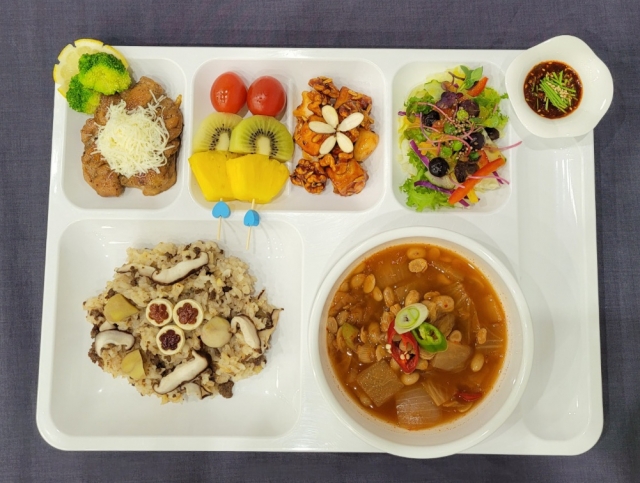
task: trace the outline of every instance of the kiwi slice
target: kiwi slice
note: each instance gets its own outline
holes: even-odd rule
[[[288,160],[292,157],[294,149],[293,139],[286,127],[276,119],[270,116],[254,115],[241,121],[232,132],[229,150],[233,152],[245,154],[260,154],[265,155],[283,162]]]
[[[228,113],[219,113],[217,112],[210,115],[202,121],[193,139],[193,153],[202,152],[211,150],[224,151],[228,151],[232,132],[237,125],[242,121],[242,117],[236,114]]]

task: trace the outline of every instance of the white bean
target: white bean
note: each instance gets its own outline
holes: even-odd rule
[[[473,357],[470,363],[470,367],[473,372],[477,372],[481,370],[483,366],[485,361],[483,353],[477,352],[476,353]]]
[[[405,385],[407,386],[415,384],[420,378],[420,374],[416,372],[414,372],[410,374],[403,373],[400,377],[401,382]]]

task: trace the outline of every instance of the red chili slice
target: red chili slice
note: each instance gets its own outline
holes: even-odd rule
[[[419,359],[417,351],[419,351],[417,342],[414,336],[409,332],[402,334],[397,334],[395,327],[395,319],[390,323],[387,335],[387,343],[391,345],[391,353],[393,358],[398,364],[403,372],[410,374],[416,369]],[[395,335],[400,335],[402,341],[408,349],[406,352],[402,351],[399,346],[400,342],[395,342],[393,339]],[[400,357],[404,355],[404,359]],[[412,349],[413,353],[410,352]]]

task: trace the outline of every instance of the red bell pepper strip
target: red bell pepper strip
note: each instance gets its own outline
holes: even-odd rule
[[[471,402],[475,401],[479,399],[483,396],[483,392],[480,392],[474,393],[461,391],[456,394],[456,397],[466,402]]]
[[[387,343],[391,345],[391,353],[393,358],[398,364],[403,372],[410,374],[416,369],[419,359],[418,354],[419,348],[415,337],[409,332],[402,334],[398,334],[395,329],[395,318],[389,325],[387,336]],[[399,335],[407,348],[407,351],[402,351],[399,346],[399,342],[393,340],[395,335]]]
[[[469,192],[472,189],[481,181],[481,178],[489,175],[505,164],[506,161],[502,156],[494,161],[487,164],[473,173],[472,178],[468,178],[464,183],[451,194],[448,200],[449,204],[453,205],[463,199]]]
[[[485,88],[488,81],[488,77],[483,77],[473,85],[467,92],[469,96],[474,97],[478,96],[484,89]]]

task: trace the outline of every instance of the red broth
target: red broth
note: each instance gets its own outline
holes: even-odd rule
[[[370,256],[343,279],[331,303],[326,324],[328,352],[335,376],[353,401],[373,416],[391,424],[409,429],[422,429],[446,423],[467,414],[490,392],[501,370],[507,347],[507,332],[504,310],[494,289],[484,275],[468,261],[454,252],[429,244],[410,244],[390,247]],[[414,302],[421,302],[430,308],[429,322],[441,329],[447,340],[447,350],[435,354],[419,348],[406,357],[418,367],[408,375],[401,369],[391,353],[387,338],[389,326],[399,309]]]

